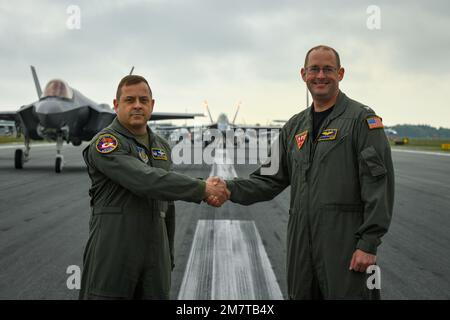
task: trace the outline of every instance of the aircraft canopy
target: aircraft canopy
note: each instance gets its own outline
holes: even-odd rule
[[[44,90],[42,97],[59,97],[68,99],[72,99],[73,95],[73,92],[71,88],[62,80],[57,79],[49,81]]]

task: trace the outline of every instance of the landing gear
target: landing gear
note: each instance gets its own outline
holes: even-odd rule
[[[23,150],[21,149],[16,149],[15,152],[15,168],[18,169],[22,169],[23,167],[24,161],[24,157]]]
[[[63,156],[61,155],[57,155],[55,161],[55,171],[56,173],[60,173],[63,167]]]
[[[16,149],[15,152],[15,157],[14,161],[15,165],[15,169],[22,169],[25,162],[29,160],[30,142],[30,141],[29,137],[25,136],[25,151],[21,149]]]
[[[63,143],[63,139],[62,136],[58,135],[56,140],[57,156],[56,154],[55,165],[55,171],[56,173],[60,173],[62,171],[63,165],[63,156],[61,153]]]

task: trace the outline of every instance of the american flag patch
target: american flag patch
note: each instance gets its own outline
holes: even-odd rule
[[[367,118],[367,122],[369,127],[369,129],[384,128],[384,126],[382,122],[382,119],[378,117],[369,117],[371,118]]]

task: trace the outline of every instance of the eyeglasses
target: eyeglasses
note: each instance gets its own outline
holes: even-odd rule
[[[326,66],[322,68],[315,66],[311,66],[313,67],[307,67],[306,69],[308,73],[316,75],[320,73],[321,69],[325,75],[328,75],[334,73],[337,69],[337,68],[329,66]]]

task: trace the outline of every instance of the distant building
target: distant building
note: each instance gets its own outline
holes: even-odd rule
[[[16,135],[16,128],[14,122],[10,121],[8,121],[0,120],[0,136],[9,136]]]

